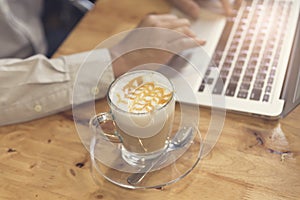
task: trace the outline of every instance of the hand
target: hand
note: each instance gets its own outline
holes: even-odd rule
[[[201,9],[199,4],[199,0],[170,0],[168,1],[184,13],[193,18],[193,19],[197,19],[199,15]],[[227,16],[231,16],[233,14],[233,10],[229,0],[220,0],[220,1]],[[242,0],[235,0],[237,4],[240,4]],[[201,0],[204,1],[210,1],[208,0]]]
[[[140,23],[137,28],[131,31],[118,43],[109,49],[113,59],[117,59],[113,63],[114,72],[116,77],[130,70],[130,69],[139,65],[150,63],[156,63],[165,64],[175,55],[180,52],[187,49],[202,45],[206,42],[196,37],[198,36],[189,28],[190,24],[189,20],[180,18],[174,15],[168,14],[156,15],[147,15]]]

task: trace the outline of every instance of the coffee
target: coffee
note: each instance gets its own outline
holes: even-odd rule
[[[108,95],[111,111],[115,121],[118,134],[121,138],[123,146],[127,152],[138,154],[151,154],[163,150],[167,143],[169,135],[172,129],[174,115],[175,105],[173,86],[168,79],[159,73],[145,70],[141,70],[126,75],[126,76],[119,78],[116,82],[111,85]]]

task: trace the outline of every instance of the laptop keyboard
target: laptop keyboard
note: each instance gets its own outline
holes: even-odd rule
[[[292,4],[292,0],[246,0],[241,6],[236,16],[228,21],[225,27],[224,34],[221,38],[221,42],[218,46],[214,55],[212,61],[205,74],[202,82],[199,88],[199,92],[203,92],[208,85],[212,88],[211,93],[244,99],[267,102],[270,101],[270,95],[272,92],[274,80],[282,47],[287,29],[289,15]],[[211,71],[217,67],[220,73],[217,79],[212,75]]]

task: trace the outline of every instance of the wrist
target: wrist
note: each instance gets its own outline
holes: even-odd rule
[[[109,49],[109,50],[111,57],[112,62],[112,66],[115,78],[116,77],[118,77],[128,71],[128,63],[127,65],[125,58],[124,60],[124,56],[120,56],[122,55],[113,47]]]

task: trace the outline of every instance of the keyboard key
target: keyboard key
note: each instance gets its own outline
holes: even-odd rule
[[[250,46],[252,39],[248,38],[246,38],[243,45],[250,47]]]
[[[269,94],[265,94],[263,97],[263,101],[262,99],[263,102],[268,102],[269,100],[269,96],[270,98]]]
[[[250,83],[242,83],[240,87],[240,90],[249,90],[250,86]]]
[[[204,85],[207,84],[211,85],[213,83],[214,79],[212,78],[205,77],[202,81],[203,86]]]
[[[225,83],[227,79],[227,77],[221,77],[223,76],[220,77],[224,84],[225,84]]]
[[[216,67],[215,68],[219,66],[220,62],[220,60],[216,60],[210,65],[211,69],[212,67]]]
[[[222,94],[222,93],[224,86],[225,82],[223,82],[222,78],[218,78],[213,90],[213,94]]]
[[[227,63],[228,62],[232,62],[232,61],[234,58],[235,57],[231,55],[227,55],[225,59]]]
[[[258,89],[254,88],[251,93],[250,98],[252,100],[259,100],[261,95],[262,90],[260,89]]]
[[[235,83],[237,83],[239,80],[240,76],[238,76],[232,75],[230,79],[230,82]]]
[[[273,51],[271,50],[267,50],[264,52],[264,56],[269,57],[269,58],[272,57]]]
[[[271,64],[271,58],[269,57],[264,57],[262,61],[262,64],[265,66],[267,66]]]
[[[250,46],[250,44],[248,45],[249,44],[244,44],[241,48],[242,52],[243,51],[249,50]]]
[[[210,85],[213,83],[214,79],[212,78],[207,78],[206,83]]]
[[[239,44],[239,42],[240,38],[235,38],[234,36],[233,42],[232,40],[231,46],[238,46]]]
[[[238,98],[242,98],[246,99],[248,95],[248,92],[246,91],[239,91],[237,96]]]
[[[263,87],[264,83],[263,81],[255,81],[254,86],[252,87],[259,89]]]
[[[224,53],[223,50],[218,49],[217,51],[216,49],[216,56],[221,57],[222,57],[223,53]]]
[[[226,60],[223,64],[222,69],[224,69],[229,70],[231,67],[231,62],[226,62]]]
[[[266,65],[261,65],[259,68],[259,72],[262,73],[267,71],[269,67]]]
[[[252,58],[256,58],[256,60],[259,56],[260,52],[252,52],[251,56]]]
[[[247,40],[249,41],[248,45],[249,44],[253,41],[253,37],[256,32],[257,32],[256,29],[257,25],[253,19],[251,19],[253,20],[249,22],[249,26],[248,25],[247,33],[245,37],[245,41],[243,42],[247,42]],[[249,19],[247,20],[249,21]],[[256,20],[255,18],[254,20]]]
[[[252,76],[254,73],[255,69],[253,68],[247,68],[245,74],[245,75],[250,76]]]
[[[276,70],[272,69],[270,72],[270,77],[274,77],[276,72]]]
[[[246,99],[248,95],[248,92],[246,91],[239,91],[238,95],[236,96],[239,98]]]
[[[229,73],[229,71],[224,69],[222,69],[220,73],[220,76],[225,77],[227,77]]]
[[[245,82],[250,83],[252,80],[252,76],[247,76],[247,75],[243,77],[243,82]]]
[[[240,32],[236,32],[233,38],[233,42],[232,43],[233,45],[237,45],[239,42],[242,36],[242,33]]]
[[[272,88],[269,84],[267,87],[266,85],[265,92],[266,93],[270,93]]]
[[[262,72],[261,72],[257,74],[256,79],[259,80],[264,80],[266,78],[266,74]]]
[[[273,77],[269,77],[268,82],[268,84],[272,84],[274,80],[274,78]]]
[[[238,32],[242,32],[246,30],[247,28],[247,26],[241,23],[238,28],[237,31]]]
[[[203,84],[201,84],[198,91],[201,92],[203,92],[205,88],[205,85]]]
[[[237,84],[238,83],[229,83],[225,94],[227,95],[225,96],[234,96],[236,90]]]
[[[237,68],[238,68],[242,69],[244,65],[245,61],[244,59],[239,59],[241,60],[238,60],[235,66]]]
[[[247,57],[248,51],[244,51],[240,53],[239,55],[240,59],[241,57],[242,59]]]
[[[206,74],[205,72],[205,76],[209,76],[211,72],[211,69],[207,69]]]
[[[237,49],[237,45],[231,45],[229,48],[228,52],[233,55],[235,54]]]
[[[273,62],[273,66],[276,66],[277,68],[278,64],[278,59],[274,59]]]
[[[238,75],[240,75],[242,70],[241,68],[234,68],[233,73],[233,74]]]
[[[264,0],[258,0],[257,3],[258,4],[263,4],[264,2]]]
[[[255,67],[257,65],[258,61],[257,59],[251,59],[249,65],[250,66]]]

